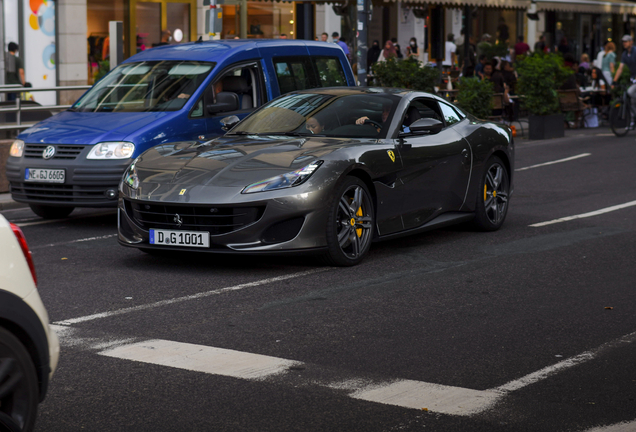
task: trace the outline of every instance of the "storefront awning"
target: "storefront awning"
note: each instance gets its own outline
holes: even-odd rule
[[[435,5],[443,5],[449,7],[455,7],[459,8],[465,6],[472,6],[507,9],[527,9],[530,5],[530,0],[399,0],[406,5],[424,5],[428,4]],[[394,2],[398,0],[384,0],[384,2]]]
[[[568,12],[591,13],[609,13],[620,14],[624,13],[631,14],[636,14],[636,3],[628,1],[615,0],[611,1],[587,0],[548,0],[544,1],[537,1],[537,11],[555,11]]]

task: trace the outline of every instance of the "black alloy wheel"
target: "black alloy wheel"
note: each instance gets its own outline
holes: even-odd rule
[[[53,206],[43,205],[29,204],[31,210],[37,215],[45,219],[59,219],[67,217],[74,209],[74,207],[59,207]]]
[[[374,233],[375,217],[373,202],[367,187],[362,180],[356,177],[347,177],[337,190],[332,200],[326,233],[328,250],[325,257],[328,264],[338,266],[352,266],[357,264],[362,260],[369,250]]]
[[[494,231],[499,229],[503,224],[507,214],[510,188],[509,174],[506,167],[499,157],[493,156],[488,160],[478,193],[474,223],[477,228],[483,231]]]
[[[11,333],[0,327],[0,431],[32,431],[36,420],[39,397],[36,371],[30,356],[20,341]]]

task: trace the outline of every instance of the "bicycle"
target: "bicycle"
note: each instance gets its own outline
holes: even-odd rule
[[[626,88],[620,97],[612,102],[609,117],[610,126],[614,134],[618,137],[622,137],[626,135],[632,127],[631,99],[628,94]]]

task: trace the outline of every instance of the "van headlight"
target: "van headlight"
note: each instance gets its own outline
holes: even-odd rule
[[[244,194],[287,188],[300,185],[306,181],[323,162],[324,161],[316,161],[300,169],[264,180],[247,186],[242,192]]]
[[[23,155],[25,143],[21,140],[15,140],[12,144],[10,148],[10,156],[13,157],[22,157]]]
[[[134,143],[126,142],[107,142],[94,145],[87,157],[87,159],[105,160],[110,159],[126,159],[132,157],[135,147]]]

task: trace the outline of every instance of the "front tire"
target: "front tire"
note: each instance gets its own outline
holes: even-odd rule
[[[613,132],[617,137],[623,137],[628,133],[631,122],[631,112],[630,107],[625,107],[624,102],[620,101],[612,105],[610,112],[610,125]]]
[[[347,177],[344,181],[336,190],[330,206],[326,234],[328,250],[324,258],[329,265],[340,266],[352,266],[358,264],[366,255],[370,247],[373,236],[375,223],[375,213],[372,199],[367,187],[363,181],[356,177]]]
[[[30,356],[21,342],[11,333],[0,327],[0,430],[13,431],[17,425],[19,431],[25,432],[33,430],[36,418],[39,398],[38,383],[36,371]]]
[[[499,157],[492,156],[486,164],[486,169],[482,177],[478,193],[475,218],[473,222],[476,228],[482,231],[494,231],[499,229],[503,224],[507,215],[510,187],[509,174],[505,165]]]
[[[31,210],[37,215],[45,219],[60,219],[69,216],[74,209],[74,207],[59,207],[43,205],[29,204]]]

